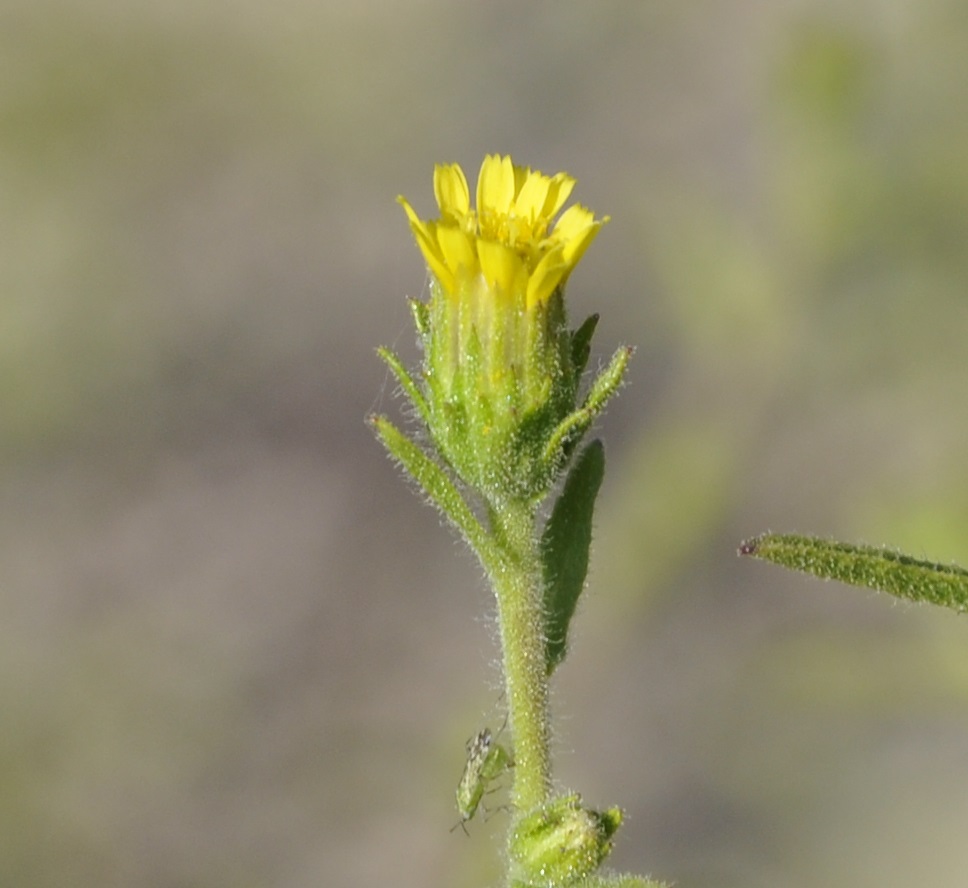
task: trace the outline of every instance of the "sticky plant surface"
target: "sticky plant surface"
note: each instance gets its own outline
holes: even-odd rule
[[[586,372],[597,315],[571,328],[564,293],[570,274],[607,221],[577,203],[566,207],[576,181],[562,171],[551,176],[514,164],[510,157],[493,155],[483,159],[473,204],[467,179],[458,164],[437,165],[433,176],[439,217],[425,220],[404,197],[399,199],[431,277],[428,301],[411,301],[411,313],[424,361],[413,371],[385,348],[378,351],[397,381],[416,421],[406,432],[382,414],[369,418],[378,439],[475,552],[491,584],[500,634],[510,752],[485,729],[472,737],[456,797],[461,826],[474,816],[490,783],[506,773],[511,780],[509,829],[505,853],[507,885],[516,888],[570,888],[574,886],[658,888],[650,879],[600,872],[623,817],[619,807],[596,808],[586,804],[578,793],[560,791],[553,778],[548,680],[567,654],[569,627],[586,580],[594,505],[606,464],[601,441],[584,441],[595,418],[619,389],[633,349],[621,346],[597,375]]]

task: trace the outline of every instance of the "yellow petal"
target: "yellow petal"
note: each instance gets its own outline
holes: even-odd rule
[[[471,207],[467,180],[459,164],[438,164],[434,171],[434,189],[441,215],[438,221],[422,221],[404,197],[398,198],[406,213],[415,238],[431,272],[446,292],[458,299],[472,277],[493,291],[495,296],[511,300],[515,306],[535,306],[547,301],[555,290],[561,286],[607,219],[596,220],[592,212],[578,204],[567,209],[549,232],[551,224],[570,196],[577,180],[562,171],[550,177],[529,168],[514,165],[510,157],[495,154],[484,157],[477,182],[476,213]]]
[[[487,284],[499,295],[505,298],[512,297],[516,288],[522,288],[522,284],[526,277],[526,269],[520,256],[515,251],[504,244],[496,241],[479,239],[477,243],[477,250],[482,273]]]
[[[444,261],[438,245],[435,231],[436,223],[424,223],[418,220],[417,222],[411,222],[410,226],[418,246],[429,264],[435,263],[439,264]]]
[[[567,200],[576,184],[576,179],[563,172],[559,172],[550,179],[547,191],[547,200],[543,210],[543,215],[549,219],[555,216]]]
[[[568,208],[557,221],[554,230],[554,237],[563,241],[567,241],[595,222],[594,215],[591,211],[579,204],[575,204]]]
[[[532,223],[538,218],[543,215],[548,195],[548,187],[551,181],[546,177],[536,173],[531,173],[523,184],[515,202],[515,207],[517,214],[526,218]]]
[[[478,179],[477,200],[477,208],[479,216],[494,214],[507,214],[515,195],[515,176],[512,162],[509,156],[490,155],[485,157]]]
[[[461,168],[458,164],[440,164],[435,166],[434,179],[434,187],[435,195],[443,217],[450,219],[462,218],[468,214],[470,207],[468,184]]]
[[[565,276],[569,268],[563,257],[563,249],[560,245],[547,252],[532,272],[528,281],[527,290],[527,305],[529,309],[548,300]]]
[[[406,213],[412,226],[414,223],[421,224],[421,221],[405,197],[399,194],[396,199],[398,203],[402,206]]]
[[[436,223],[422,221],[404,197],[398,196],[397,200],[402,206],[407,214],[409,223],[418,245],[426,257],[429,252],[439,252],[435,233]]]
[[[430,271],[447,292],[453,292],[455,285],[454,274],[449,270],[438,241],[438,226],[436,222],[425,222],[419,218],[407,200],[402,196],[398,196],[397,200],[405,210],[414,237]]]
[[[477,253],[475,249],[473,239],[462,230],[452,226],[442,226],[437,229],[437,239],[443,259],[447,266],[453,273],[455,277],[474,274],[477,270]]]
[[[609,221],[609,216],[595,221],[593,213],[579,205],[573,205],[560,218],[554,230],[554,237],[565,245],[564,258],[569,267],[574,267],[581,258],[604,224]]]
[[[445,261],[439,249],[434,243],[434,249],[428,249],[418,239],[418,244],[426,260],[429,270],[446,292],[453,295],[456,289],[456,277]]]
[[[509,155],[506,160],[511,164],[513,172],[514,186],[513,192],[516,200],[528,178],[533,174],[529,167],[523,167],[513,164],[512,160]]]

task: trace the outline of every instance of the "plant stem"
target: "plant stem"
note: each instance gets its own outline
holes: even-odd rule
[[[546,801],[551,786],[550,732],[545,642],[543,635],[543,577],[539,546],[535,534],[535,509],[528,503],[511,502],[491,510],[491,526],[501,553],[498,567],[489,571],[497,600],[510,724],[513,732],[515,765],[512,802],[519,811],[526,811]]]

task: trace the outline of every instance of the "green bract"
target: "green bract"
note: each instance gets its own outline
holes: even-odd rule
[[[509,846],[513,883],[531,888],[565,888],[576,884],[595,871],[612,849],[612,837],[622,821],[622,812],[617,808],[599,811],[583,807],[578,793],[553,799],[524,814],[513,823]]]

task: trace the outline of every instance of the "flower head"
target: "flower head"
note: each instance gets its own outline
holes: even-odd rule
[[[434,189],[441,215],[435,220],[422,220],[404,198],[399,198],[431,274],[428,301],[410,301],[424,358],[419,385],[392,354],[383,353],[422,418],[442,462],[469,488],[479,492],[493,505],[513,499],[538,500],[550,490],[578,442],[609,395],[617,389],[628,351],[612,360],[615,367],[594,383],[583,403],[578,400],[596,315],[574,330],[569,330],[563,288],[569,275],[606,220],[577,204],[561,212],[576,182],[564,172],[550,176],[513,164],[509,156],[486,156],[478,178],[474,209],[466,177],[458,164],[435,166]]]
[[[463,171],[457,164],[435,166],[434,189],[440,211],[439,220],[422,221],[405,198],[398,198],[408,216],[412,231],[432,273],[446,294],[455,300],[485,289],[495,298],[529,310],[546,302],[565,281],[608,217],[596,220],[591,211],[575,203],[553,222],[575,186],[575,179],[561,171],[552,177],[512,163],[510,156],[486,156],[477,181],[476,210],[470,207],[470,192]]]

